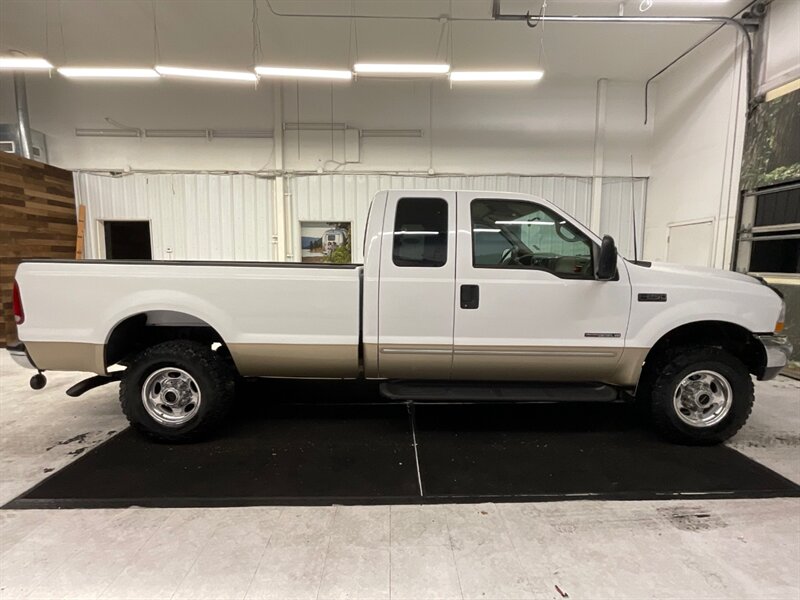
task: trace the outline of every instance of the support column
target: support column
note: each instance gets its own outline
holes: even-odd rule
[[[273,202],[272,247],[272,260],[279,261],[285,261],[287,252],[286,239],[287,241],[284,189],[285,191],[284,160],[283,98],[282,89],[283,85],[279,80],[271,83],[273,91],[273,133],[274,157],[275,163],[274,167],[276,174],[275,178]]]

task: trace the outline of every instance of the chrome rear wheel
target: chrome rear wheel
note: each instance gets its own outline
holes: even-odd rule
[[[176,367],[167,367],[156,370],[148,376],[143,385],[141,394],[144,407],[148,414],[157,422],[168,427],[178,427],[190,421],[196,415],[200,408],[202,397],[198,384],[188,372]]]
[[[192,340],[171,340],[149,347],[130,357],[120,383],[120,401],[122,409],[131,425],[143,434],[160,441],[181,443],[203,439],[219,427],[230,413],[234,399],[236,370],[229,358],[213,350],[210,343]]]

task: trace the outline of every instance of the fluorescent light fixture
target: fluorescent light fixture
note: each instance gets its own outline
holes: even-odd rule
[[[53,65],[43,58],[38,58],[14,56],[12,57],[0,57],[0,69],[5,70],[45,70],[52,69]]]
[[[276,67],[272,66],[258,66],[255,70],[258,75],[268,77],[291,78],[348,80],[352,79],[352,72],[348,70],[339,70],[308,68]]]
[[[358,63],[354,65],[354,70],[357,74],[366,75],[403,76],[426,75],[430,76],[447,74],[450,69],[450,64],[414,64],[392,63]]]
[[[256,82],[256,77],[255,73],[242,71],[236,71],[216,70],[189,68],[166,66],[155,66],[155,69],[160,75],[190,78],[221,80],[233,81]]]
[[[450,80],[454,82],[535,82],[540,80],[543,76],[543,71],[454,71],[449,74]]]
[[[95,67],[59,67],[58,72],[62,75],[69,78],[121,78],[144,79],[157,79],[159,76],[155,70],[148,68],[117,68]]]

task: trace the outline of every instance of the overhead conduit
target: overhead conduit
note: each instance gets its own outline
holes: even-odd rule
[[[649,87],[652,81],[689,53],[699,46],[720,29],[725,26],[732,26],[742,33],[746,46],[747,105],[752,107],[754,100],[754,87],[752,63],[753,48],[748,28],[736,18],[721,16],[674,17],[621,16],[533,15],[529,12],[522,14],[505,14],[501,12],[500,6],[501,0],[493,0],[492,9],[492,19],[500,21],[525,21],[529,27],[535,27],[541,22],[586,23],[639,24],[675,24],[718,25],[717,28],[688,49],[665,67],[648,79],[645,85],[645,124],[647,120],[647,110]],[[751,2],[743,11],[756,2]]]

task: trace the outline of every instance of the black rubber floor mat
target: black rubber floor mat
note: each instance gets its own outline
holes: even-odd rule
[[[128,429],[87,453],[8,504],[5,508],[65,508],[147,506],[202,506],[368,504],[548,500],[583,498],[650,499],[702,495],[709,498],[796,496],[800,491],[797,485],[724,445],[704,448],[677,446],[662,441],[639,423],[630,407],[618,405],[552,405],[494,404],[406,405],[381,402],[375,385],[308,382],[252,385],[237,404],[234,420],[212,440],[196,444],[176,445],[153,443]]]
[[[278,405],[247,412],[212,440],[193,444],[169,445],[146,440],[131,429],[127,429],[54,474],[13,502],[7,507],[26,508],[118,507],[127,506],[231,506],[289,504],[374,503],[376,499],[415,498],[420,494],[407,407],[402,405],[320,406],[296,405]]]
[[[694,447],[666,443],[641,424],[634,410],[626,405],[480,405],[422,405],[415,407],[416,431],[424,492],[427,497],[514,500],[541,500],[570,498],[649,499],[701,495],[708,497],[758,497],[798,495],[800,486],[726,446]]]

